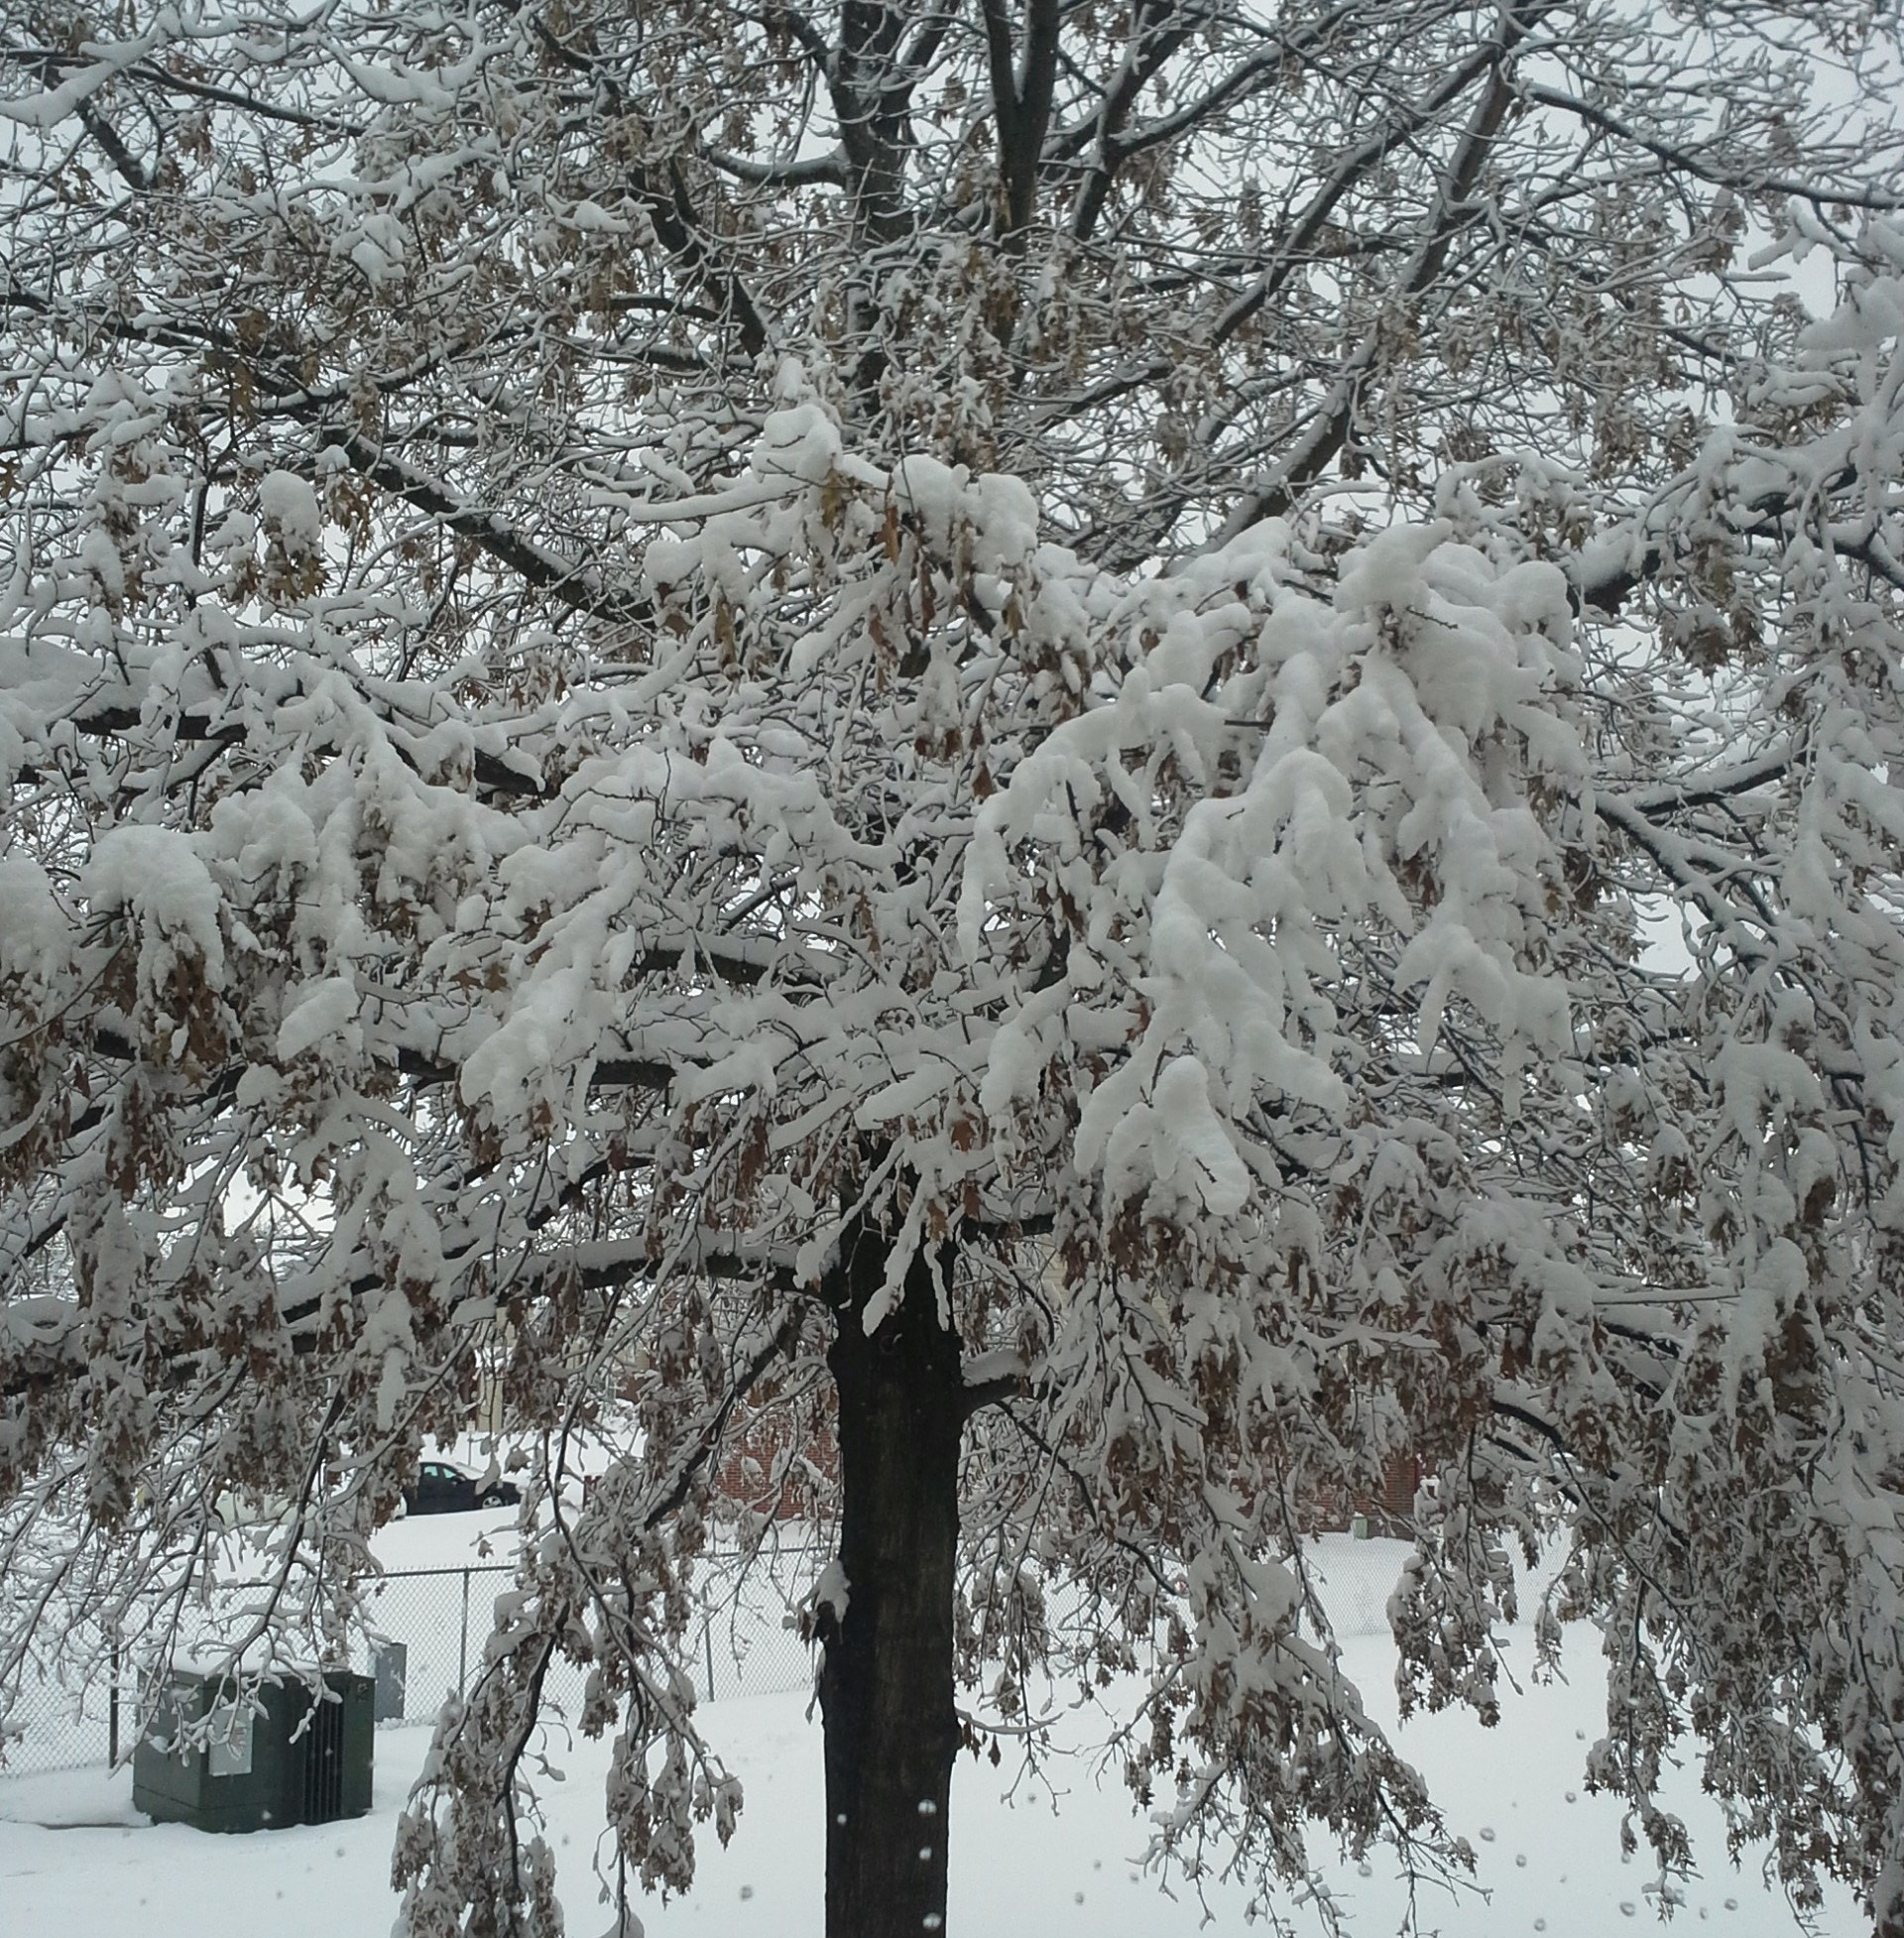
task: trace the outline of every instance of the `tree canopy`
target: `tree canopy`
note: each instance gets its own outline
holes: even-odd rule
[[[525,1760],[551,1661],[587,1667],[583,1728],[616,1733],[608,1888],[688,1885],[696,1827],[740,1805],[676,1661],[727,1450],[769,1417],[841,1552],[813,1601],[829,1762],[829,1930],[869,1938],[943,1922],[944,1850],[898,1877],[894,1829],[1039,1673],[1130,1693],[1123,1759],[1166,1856],[1302,1886],[1305,1825],[1448,1859],[1432,1804],[1339,1674],[1304,1557],[1319,1505],[1365,1496],[1399,1449],[1433,1473],[1394,1619],[1408,1700],[1491,1711],[1515,1547],[1567,1554],[1542,1620],[1598,1624],[1610,1667],[1606,1728],[1588,1764],[1668,1869],[1689,1855],[1655,1796],[1663,1760],[1685,1754],[1803,1903],[1834,1875],[1904,1931],[1904,705],[1903,182],[1894,29],[1854,1],[946,0],[921,6],[376,0],[79,8],[51,0],[12,13],[0,44],[0,1682],[78,1611],[142,1634],[210,1567],[234,1490],[292,1504],[254,1533],[278,1571],[269,1629],[323,1643],[428,1434],[457,1431],[486,1380],[536,1457],[522,1570],[469,1700],[447,1708],[396,1855],[409,1931],[552,1934],[561,1916]],[[585,1441],[610,1463],[579,1508],[560,1486]],[[838,1477],[792,1459],[817,1430],[839,1434]]]

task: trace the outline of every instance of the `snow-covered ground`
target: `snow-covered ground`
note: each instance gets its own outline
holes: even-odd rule
[[[11,1938],[383,1938],[396,1911],[387,1882],[394,1817],[424,1754],[426,1729],[380,1732],[374,1812],[357,1822],[225,1839],[146,1822],[131,1810],[129,1774],[82,1770],[0,1780],[0,1928]],[[1399,1739],[1478,1855],[1480,1895],[1423,1897],[1421,1925],[1470,1938],[1599,1938],[1656,1914],[1645,1860],[1620,1861],[1617,1807],[1581,1789],[1580,1767],[1603,1690],[1593,1636],[1579,1636],[1565,1685],[1525,1688],[1491,1733],[1457,1715],[1414,1721]],[[951,1819],[951,1932],[989,1938],[1172,1938],[1199,1930],[1203,1909],[1180,1888],[1173,1901],[1136,1869],[1145,1834],[1118,1780],[1080,1757],[1057,1757],[1039,1781],[1006,1796],[1012,1770],[966,1760],[958,1768]],[[643,1905],[649,1938],[819,1938],[821,1929],[822,1808],[819,1727],[799,1692],[711,1704],[702,1719],[746,1784],[748,1806],[729,1850],[705,1840],[700,1885],[688,1899]],[[1705,1872],[1687,1888],[1679,1928],[1711,1925],[1715,1938],[1789,1938],[1797,1926],[1781,1894],[1726,1863],[1717,1811],[1682,1770],[1671,1803],[1688,1819]],[[602,1745],[577,1742],[554,1755],[566,1780],[548,1787],[549,1830],[564,1869],[564,1901],[571,1938],[595,1938],[608,1921],[589,1873],[601,1821]],[[1378,1854],[1366,1869],[1333,1863],[1332,1883],[1361,1932],[1393,1933],[1405,1913],[1405,1890]],[[1347,1640],[1345,1661],[1378,1714],[1391,1714],[1391,1648],[1381,1636]],[[1826,1938],[1848,1938],[1863,1928],[1847,1896],[1836,1894],[1820,1922]],[[1242,1929],[1243,1892],[1219,1884],[1208,1898],[1218,1932]],[[1525,1686],[1528,1636],[1510,1638],[1510,1662]],[[413,1537],[425,1547],[452,1542],[448,1530]]]

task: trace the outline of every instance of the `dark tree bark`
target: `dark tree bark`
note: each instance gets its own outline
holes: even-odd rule
[[[837,1336],[828,1357],[836,1385],[843,1504],[840,1560],[846,1579],[844,1611],[820,1611],[827,1826],[826,1938],[913,1938],[943,1929],[947,1883],[946,1838],[951,1771],[958,1741],[953,1678],[953,1596],[958,1534],[958,1464],[963,1414],[959,1341],[941,1320],[938,1273],[950,1278],[951,1253],[921,1251],[906,1274],[901,1301],[868,1337],[863,1315],[883,1280],[889,1247],[883,1235],[860,1230],[847,1241]]]

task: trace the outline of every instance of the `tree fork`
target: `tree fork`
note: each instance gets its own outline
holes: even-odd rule
[[[943,1929],[947,1888],[947,1811],[958,1733],[953,1677],[953,1599],[958,1533],[958,1464],[964,1407],[958,1336],[941,1321],[939,1286],[949,1283],[953,1250],[921,1251],[907,1269],[900,1300],[869,1337],[863,1318],[885,1279],[890,1243],[885,1235],[860,1228],[848,1236],[843,1252],[838,1332],[828,1356],[837,1391],[842,1506],[840,1564],[846,1578],[843,1607],[820,1610],[826,1800],[826,1938],[914,1938]]]

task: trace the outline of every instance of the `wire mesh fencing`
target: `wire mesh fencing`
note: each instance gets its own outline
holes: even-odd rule
[[[371,1674],[376,1680],[375,1711],[380,1726],[432,1722],[445,1698],[465,1693],[482,1670],[499,1597],[514,1591],[516,1570],[504,1563],[390,1571],[362,1584],[362,1603],[345,1659],[331,1664]],[[139,1725],[141,1690],[156,1665],[156,1652],[135,1642],[119,1649],[106,1635],[82,1638],[67,1633],[58,1653],[30,1657],[8,1700],[0,1700],[0,1776],[113,1763],[130,1755]],[[729,1553],[709,1556],[703,1571],[703,1608],[682,1656],[702,1702],[807,1688],[813,1675],[813,1653],[791,1626],[798,1601],[825,1558],[815,1548],[784,1547],[747,1560]],[[580,1713],[586,1670],[558,1657],[544,1680],[543,1695],[572,1719]]]
[[[378,1721],[390,1727],[429,1723],[447,1697],[468,1691],[482,1667],[499,1598],[514,1589],[515,1571],[505,1563],[473,1564],[388,1572],[367,1582],[347,1666],[376,1676]],[[816,1666],[814,1648],[798,1635],[798,1610],[828,1557],[820,1545],[788,1543],[749,1557],[717,1552],[704,1558],[701,1613],[682,1655],[701,1702],[715,1702],[811,1688]],[[103,1635],[88,1638],[65,1637],[60,1669],[31,1659],[0,1719],[0,1776],[107,1763],[130,1755],[138,1725],[140,1678],[153,1667],[137,1644],[121,1649]],[[1304,1566],[1338,1639],[1388,1634],[1387,1606],[1411,1546],[1402,1540],[1326,1534],[1309,1542]],[[544,1694],[572,1720],[580,1714],[585,1670],[558,1658],[545,1681]],[[1549,1571],[1517,1565],[1522,1619],[1528,1616]],[[1047,1606],[1054,1621],[1080,1613],[1065,1586],[1053,1583]]]
[[[482,1666],[484,1643],[490,1632],[495,1599],[514,1581],[514,1570],[505,1564],[471,1565],[389,1572],[363,1585],[363,1633],[352,1652],[362,1658],[351,1663],[376,1677],[376,1718],[380,1725],[430,1721],[446,1697],[464,1692]]]
[[[65,1657],[56,1666],[37,1654],[29,1656],[9,1699],[0,1699],[0,1776],[108,1763],[116,1759],[134,1726],[135,1693],[120,1657],[104,1635],[69,1635]]]
[[[379,1721],[419,1722],[432,1719],[446,1696],[466,1691],[482,1667],[498,1597],[513,1592],[514,1570],[497,1564],[387,1573],[364,1587],[362,1668],[379,1678]],[[791,1625],[799,1598],[824,1559],[817,1550],[784,1548],[770,1556],[712,1555],[703,1571],[703,1609],[682,1657],[702,1702],[806,1688],[814,1675],[812,1652]],[[559,1657],[549,1667],[543,1693],[573,1718],[582,1700],[585,1670]]]

